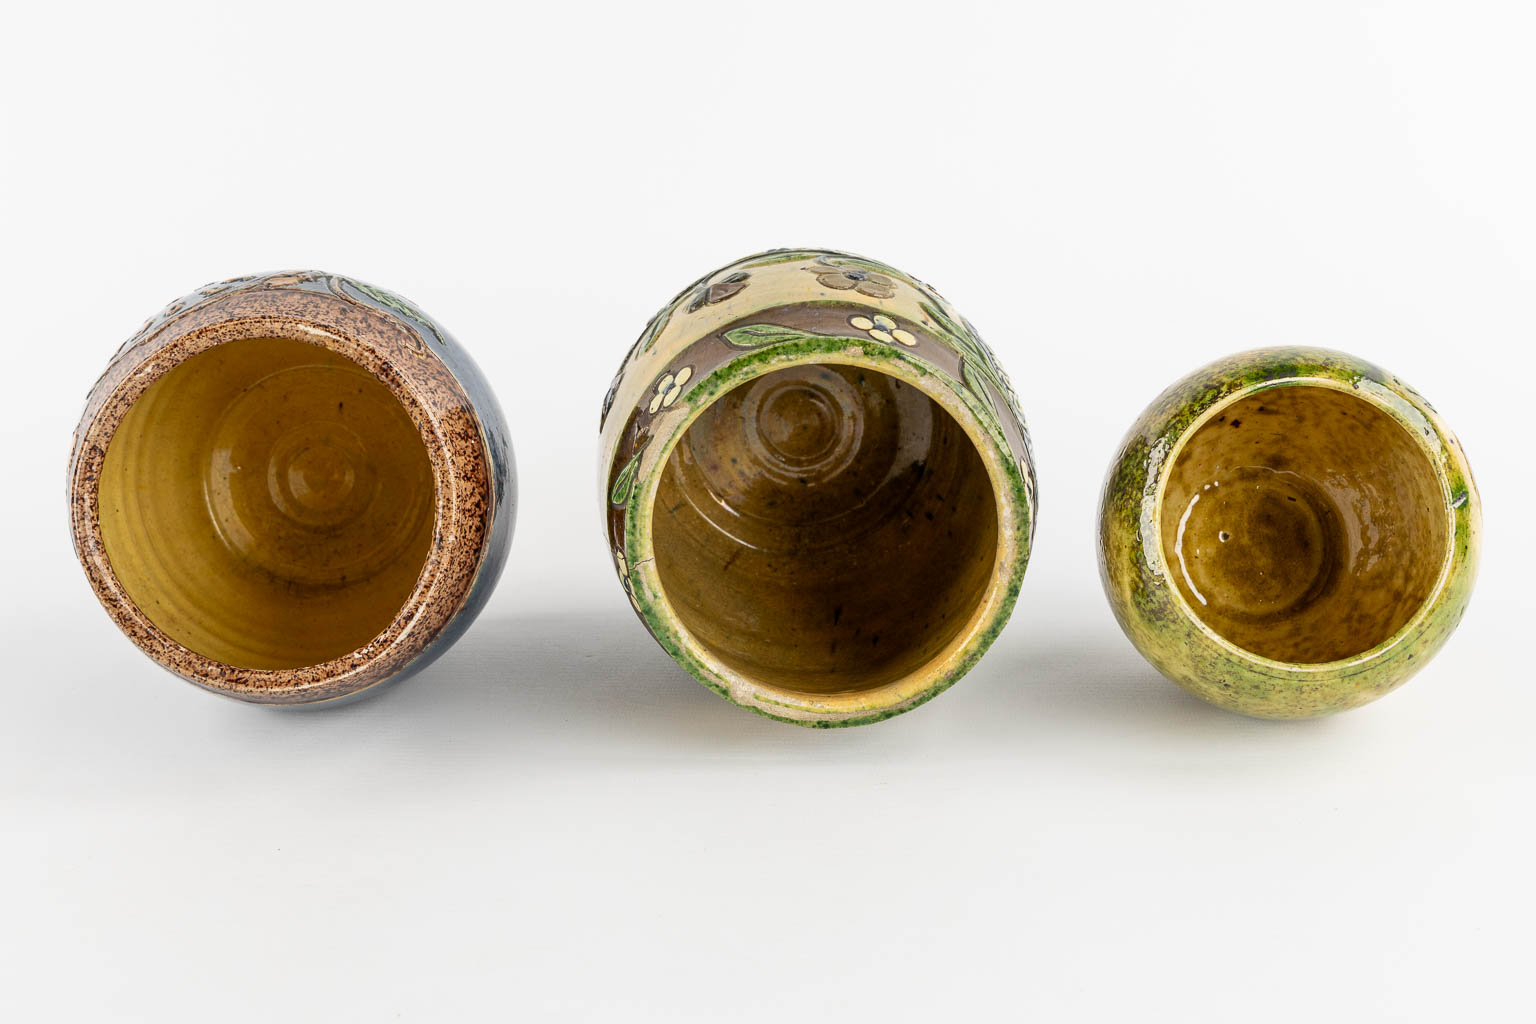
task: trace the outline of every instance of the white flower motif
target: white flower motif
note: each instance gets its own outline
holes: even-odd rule
[[[898,327],[893,319],[883,314],[876,314],[873,319],[860,315],[851,317],[848,322],[856,329],[867,332],[869,336],[881,342],[890,343],[894,342],[910,348],[916,344],[916,337],[904,329]]]
[[[682,393],[683,387],[692,376],[693,370],[691,366],[687,366],[673,373],[664,374],[656,384],[655,393],[647,410],[654,415],[659,409],[671,406]]]

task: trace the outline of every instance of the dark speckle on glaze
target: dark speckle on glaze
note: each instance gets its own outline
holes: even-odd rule
[[[515,516],[515,475],[505,425],[492,393],[470,358],[443,328],[409,302],[385,290],[317,270],[241,277],[211,284],[167,306],[125,343],[91,391],[73,443],[69,468],[71,530],[77,554],[95,592],[120,629],[159,664],[205,689],[251,703],[309,704],[351,697],[426,666],[462,632],[485,602],[503,566]],[[359,649],[321,663],[276,669],[244,667],[204,656],[171,639],[125,591],[103,544],[99,503],[103,466],[116,431],[140,397],[178,365],[225,344],[252,339],[280,339],[320,347],[369,373],[399,402],[423,442],[432,480],[431,537],[417,582],[389,625]],[[295,481],[316,510],[347,497],[353,482],[346,460],[312,453],[294,463]],[[336,416],[353,415],[341,399]]]
[[[1110,469],[1100,507],[1100,567],[1106,593],[1123,630],[1148,660],[1172,680],[1212,703],[1258,717],[1295,718],[1331,713],[1365,704],[1401,684],[1441,647],[1460,620],[1470,597],[1480,545],[1480,503],[1465,456],[1453,435],[1423,398],[1379,367],[1346,354],[1322,349],[1274,348],[1239,354],[1194,372],[1160,395],[1131,429]]]
[[[700,279],[654,317],[631,350],[604,403],[601,478],[608,538],[619,579],[642,621],[666,651],[713,691],[759,714],[811,728],[868,724],[916,707],[951,685],[976,662],[1006,622],[1024,572],[1035,518],[1035,484],[1028,436],[1009,380],[969,323],[928,286],[882,263],[826,250],[779,250],[747,258]],[[707,283],[731,281],[728,293]]]

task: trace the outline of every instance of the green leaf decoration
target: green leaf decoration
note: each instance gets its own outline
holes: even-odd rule
[[[808,333],[798,329],[772,324],[754,324],[736,328],[723,333],[723,337],[731,345],[741,348],[755,348],[779,342],[804,340],[826,336]]]
[[[983,401],[996,419],[998,411],[990,389],[986,385],[986,380],[989,375],[977,367],[970,358],[962,357],[961,364],[962,376],[968,388]]]
[[[623,507],[628,503],[637,475],[639,462],[644,451],[651,439],[649,434],[635,450],[630,460],[619,473],[615,476],[609,496],[610,503],[615,507]]]
[[[682,299],[681,294],[674,302],[661,310],[650,320],[631,351],[631,355],[643,354],[649,351],[657,338],[670,320],[675,306]]]
[[[982,355],[973,337],[958,323],[942,311],[936,304],[925,301],[920,303],[920,307],[942,332],[951,345],[963,354],[970,354],[978,357]]]
[[[385,290],[351,279],[346,279],[347,284],[385,308],[402,315],[426,328],[441,347],[445,343],[432,320],[406,300]]]
[[[927,301],[919,303],[923,311],[945,337],[945,339],[961,356],[962,377],[967,387],[986,403],[996,416],[1000,414],[997,399],[1001,399],[1016,420],[1022,424],[1023,418],[1018,406],[1016,397],[994,355],[966,321],[957,321],[946,314],[935,304]]]

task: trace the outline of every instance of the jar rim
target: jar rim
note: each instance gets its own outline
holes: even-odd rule
[[[479,413],[450,368],[424,344],[415,328],[396,317],[329,293],[275,289],[228,294],[191,316],[172,321],[123,348],[93,390],[75,440],[70,469],[71,533],[76,552],[94,591],[120,629],[159,665],[207,690],[251,703],[310,704],[352,697],[398,675],[438,640],[472,591],[490,539],[493,485],[490,452]],[[189,359],[228,342],[273,337],[312,344],[347,358],[385,386],[406,411],[427,452],[434,485],[432,543],[411,592],[385,628],[362,647],[323,662],[298,668],[260,669],[231,665],[188,649],[157,627],[128,595],[106,555],[99,517],[99,484],[105,452],[128,411],[152,384]],[[313,315],[328,304],[341,316]],[[474,422],[474,430],[462,429],[466,413]]]
[[[863,339],[808,337],[749,352],[721,364],[691,383],[678,403],[685,415],[672,417],[664,435],[648,443],[627,502],[624,536],[632,599],[649,628],[691,673],[738,704],[769,717],[815,725],[862,725],[902,713],[937,695],[964,675],[990,646],[1011,615],[1027,563],[1035,516],[1031,492],[1000,428],[971,406],[975,399],[947,375],[902,350]],[[691,635],[668,598],[655,563],[653,541],[654,506],[664,466],[688,430],[714,402],[736,388],[766,374],[789,367],[806,364],[859,366],[900,379],[932,400],[956,421],[981,457],[994,498],[998,527],[996,554],[991,577],[967,623],[930,660],[902,677],[864,690],[839,694],[814,694],[789,691],[754,680],[728,666]]]

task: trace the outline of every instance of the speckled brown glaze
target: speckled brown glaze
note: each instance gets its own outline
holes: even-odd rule
[[[1100,509],[1100,562],[1105,590],[1118,621],[1140,652],[1169,679],[1218,706],[1257,717],[1300,718],[1342,711],[1367,703],[1404,683],[1444,645],[1468,606],[1481,543],[1481,503],[1464,452],[1442,419],[1423,397],[1385,369],[1348,354],[1316,348],[1274,348],[1241,353],[1203,367],[1171,386],[1137,419],[1111,466]]]
[[[504,423],[491,392],[471,360],[441,326],[400,297],[354,280],[313,270],[237,278],[209,285],[170,305],[125,342],[91,391],[73,441],[68,478],[72,537],[79,559],[96,594],[118,627],[154,661],[202,688],[246,701],[269,704],[312,704],[351,696],[425,666],[465,629],[488,597],[504,564],[515,514],[515,475]],[[435,492],[432,543],[414,589],[389,626],[357,651],[319,664],[279,670],[240,668],[204,657],[171,639],[128,597],[107,556],[100,526],[99,485],[108,447],[124,416],[147,388],[185,360],[225,343],[254,338],[288,339],[319,346],[350,359],[383,383],[406,410],[427,451]]]

